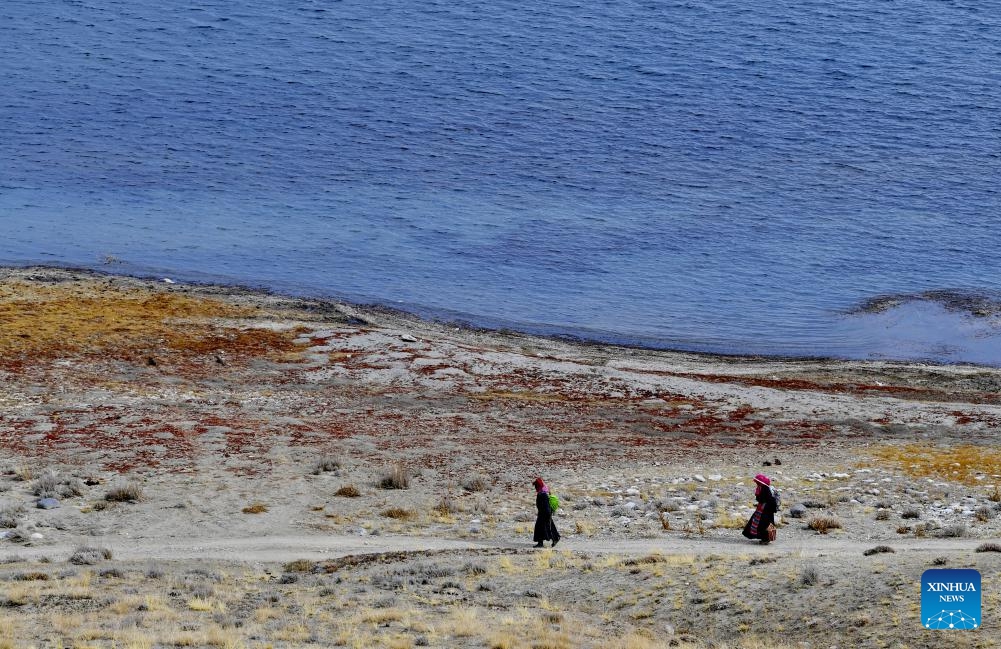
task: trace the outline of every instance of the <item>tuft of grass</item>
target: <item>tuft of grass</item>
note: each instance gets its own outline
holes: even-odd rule
[[[658,510],[658,515],[660,522],[662,526],[662,529],[668,531],[672,529],[670,519],[666,517],[663,511]]]
[[[379,480],[379,486],[384,489],[410,489],[411,474],[406,465],[402,463],[398,463],[386,474]]]
[[[804,586],[812,586],[818,583],[820,578],[818,570],[813,566],[805,566],[802,571],[799,578],[799,583]]]
[[[432,509],[432,512],[442,517],[448,517],[459,512],[458,508],[454,501],[446,496],[442,496]]]
[[[113,557],[111,550],[107,548],[101,548],[89,546],[79,546],[67,560],[71,563],[77,565],[93,565],[103,560],[109,560]]]
[[[326,472],[333,472],[338,470],[341,465],[338,460],[330,456],[323,456],[317,463],[312,472],[315,475],[319,475]]]
[[[826,534],[833,529],[841,529],[842,525],[838,518],[821,516],[812,518],[808,523],[806,528],[816,531],[821,534]]]
[[[30,571],[32,572],[18,573],[13,575],[12,579],[16,581],[46,581],[50,579],[50,575],[44,572],[36,571]]]
[[[472,492],[480,492],[486,490],[487,486],[487,479],[482,475],[478,474],[474,474],[463,481],[461,487],[467,491]]]
[[[881,509],[876,512],[874,519],[878,521],[884,521],[890,519],[890,512],[885,509]]]
[[[208,599],[204,599],[200,597],[194,597],[187,601],[188,608],[193,611],[203,612],[212,611],[214,607],[214,605],[212,601]]]
[[[83,489],[83,484],[79,479],[71,477],[63,477],[56,471],[49,469],[32,484],[32,493],[41,498],[67,498],[82,495]]]
[[[141,486],[134,484],[125,485],[113,488],[105,494],[105,500],[109,502],[140,502],[143,498],[143,492]]]
[[[289,572],[293,572],[310,573],[315,571],[317,567],[316,562],[305,559],[298,559],[284,565],[284,571]]]
[[[386,517],[398,520],[412,520],[416,518],[417,514],[412,510],[396,507],[398,508],[391,508],[383,511],[382,515]]]
[[[0,506],[0,528],[7,528],[9,529],[16,528],[18,524],[18,518],[23,513],[23,509],[19,506],[9,505]]]
[[[994,542],[985,542],[978,546],[975,551],[978,552],[1001,552],[1001,544]]]
[[[264,513],[268,511],[268,507],[265,503],[255,502],[243,508],[241,511],[246,514],[255,514]]]
[[[909,526],[903,526],[903,525],[897,527],[896,532],[898,534],[907,534],[911,532],[912,528]]]
[[[1001,489],[998,484],[995,484],[992,492],[988,495],[988,499],[992,502],[998,503],[1001,502]]]
[[[359,490],[352,484],[348,484],[341,487],[335,492],[335,496],[344,497],[349,497],[351,498],[358,497],[361,495]]]
[[[967,527],[963,524],[956,524],[943,527],[937,535],[943,538],[961,538],[967,536]]]
[[[994,518],[997,514],[996,510],[992,507],[982,506],[975,511],[975,516],[978,521],[982,522],[986,522]]]
[[[863,553],[864,556],[871,556],[876,554],[885,553],[894,553],[895,551],[892,547],[885,545],[881,545],[865,550]]]
[[[913,509],[908,509],[901,513],[901,519],[920,519],[920,511]]]

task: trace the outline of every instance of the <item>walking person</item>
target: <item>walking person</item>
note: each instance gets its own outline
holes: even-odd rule
[[[763,474],[758,474],[753,478],[756,486],[755,495],[757,504],[754,512],[743,529],[742,535],[750,539],[760,539],[762,546],[767,544],[774,538],[769,532],[774,533],[774,527],[775,513],[777,509],[777,501],[769,478]]]
[[[533,539],[537,548],[543,547],[543,541],[552,541],[553,548],[559,542],[560,536],[552,517],[553,513],[549,497],[549,490],[541,477],[537,477],[533,482],[536,492],[537,519],[535,525]]]

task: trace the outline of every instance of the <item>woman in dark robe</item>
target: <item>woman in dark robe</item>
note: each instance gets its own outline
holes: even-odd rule
[[[533,481],[536,491],[537,518],[534,530],[535,547],[543,547],[543,541],[551,540],[553,548],[560,541],[560,535],[552,519],[552,511],[549,498],[549,490],[542,479],[538,477]]]
[[[770,485],[770,479],[763,474],[757,474],[754,479],[756,486],[755,496],[757,503],[756,509],[743,529],[743,535],[750,539],[760,539],[762,544],[766,544],[770,542],[768,535],[768,527],[774,524],[774,518],[777,507],[776,500]]]

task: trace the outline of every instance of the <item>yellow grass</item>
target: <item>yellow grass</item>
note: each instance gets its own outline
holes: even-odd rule
[[[13,618],[5,617],[0,618],[0,649],[13,649],[17,646],[13,643],[17,636],[17,626]]]
[[[231,305],[218,300],[147,289],[128,289],[109,286],[103,282],[88,280],[46,285],[12,280],[0,284],[0,356],[28,355],[50,357],[71,352],[112,350],[117,354],[134,347],[204,351],[260,347],[259,342],[267,340],[269,346],[286,350],[292,348],[293,333],[258,330],[243,331],[231,327],[225,330],[215,323],[215,318],[238,319],[257,315],[254,309]]]
[[[268,511],[268,506],[263,503],[258,502],[247,506],[242,509],[242,512],[248,514],[255,514],[264,513]]]
[[[197,597],[192,597],[187,603],[188,608],[193,611],[204,612],[212,611],[216,606],[214,600]]]
[[[947,448],[914,444],[905,445],[888,445],[877,448],[871,453],[878,459],[893,465],[909,475],[917,477],[930,477],[943,480],[951,480],[967,484],[978,484],[977,475],[982,474],[990,475],[1001,474],[1001,448],[970,445],[961,445]]]
[[[446,632],[457,637],[470,637],[476,635],[482,628],[482,623],[476,610],[469,608],[461,608],[454,611],[445,626]]]

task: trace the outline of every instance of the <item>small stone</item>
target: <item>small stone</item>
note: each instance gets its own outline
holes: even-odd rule
[[[800,503],[792,506],[789,510],[789,516],[793,518],[801,518],[806,515],[807,509],[804,504]]]
[[[54,498],[43,498],[38,500],[36,504],[37,508],[46,510],[51,509],[58,508],[61,506],[59,501]]]
[[[410,343],[418,342],[417,338],[409,334],[402,334],[400,337],[401,340],[405,342],[412,342]]]
[[[32,540],[40,540],[44,539],[44,536],[40,533],[36,532],[31,534],[29,538]]]
[[[697,481],[702,483],[706,482],[706,478],[703,475],[699,474],[694,474],[693,479]]]
[[[722,476],[719,474],[713,474],[708,476],[708,480],[715,482],[722,480]]]

